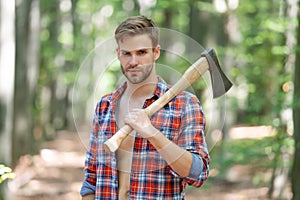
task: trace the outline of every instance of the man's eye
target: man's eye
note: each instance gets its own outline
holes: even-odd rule
[[[145,50],[142,50],[138,51],[138,53],[139,55],[143,55],[147,53],[147,51]]]
[[[129,52],[122,52],[122,55],[127,56],[131,55],[130,54]]]

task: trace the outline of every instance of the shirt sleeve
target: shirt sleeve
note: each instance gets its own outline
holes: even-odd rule
[[[192,163],[191,168],[189,174],[186,178],[187,179],[193,179],[195,180],[200,176],[203,169],[203,162],[201,156],[195,153],[192,153]],[[174,176],[179,177],[180,177],[175,171],[171,169],[171,172]]]
[[[81,195],[91,194],[95,192],[96,183],[97,177],[96,170],[97,172],[97,163],[96,159],[97,145],[98,144],[97,140],[98,128],[99,130],[98,116],[97,112],[99,104],[98,104],[94,115],[93,124],[93,128],[90,134],[90,139],[88,149],[86,153],[86,157],[84,171],[84,175],[85,175],[81,190],[81,192],[80,190]]]
[[[192,159],[192,164],[189,175],[188,177],[196,179],[199,177],[202,171],[202,167],[203,163],[202,159],[199,154],[192,153],[193,158],[192,156],[193,161]]]
[[[178,140],[178,145],[192,153],[193,157],[193,161],[189,176],[184,178],[184,180],[186,183],[195,187],[201,187],[207,179],[209,172],[209,165],[210,159],[205,138],[205,132],[204,134],[205,126],[205,119],[201,104],[196,96],[192,95],[193,96],[189,96],[186,102],[182,111],[181,124],[181,132],[180,136]]]
[[[93,185],[86,181],[84,181],[81,188],[80,193],[81,196],[84,196],[90,194],[95,194],[96,186]]]

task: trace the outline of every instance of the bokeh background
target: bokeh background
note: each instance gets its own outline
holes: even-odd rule
[[[118,0],[0,0],[0,189],[0,199],[14,199],[18,200],[37,199],[80,199],[79,192],[83,174],[84,157],[95,104],[100,96],[115,89],[124,80],[114,53],[115,47],[113,40],[114,31],[117,25],[126,18],[133,15],[145,15],[155,20],[161,29],[173,34],[160,39],[164,46],[162,54],[158,61],[159,74],[172,84],[198,57],[205,48],[215,48],[222,68],[234,85],[226,95],[218,99],[212,99],[209,74],[195,83],[188,89],[197,95],[202,103],[207,120],[207,140],[211,156],[211,171],[207,183],[199,189],[187,187],[187,199],[300,199],[300,95],[299,8],[300,4],[298,0],[262,0],[258,1],[246,0]]]

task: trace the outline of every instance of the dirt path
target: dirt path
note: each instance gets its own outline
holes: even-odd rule
[[[83,168],[85,156],[85,148],[76,133],[60,131],[54,141],[46,143],[41,150],[39,155],[31,156],[24,156],[21,160],[16,170],[17,177],[13,181],[9,182],[9,195],[8,200],[81,200],[79,193],[83,177]],[[259,200],[266,199],[267,189],[266,187],[257,188],[253,187],[250,180],[240,178],[241,182],[230,183],[217,182],[208,187],[197,189],[189,188],[185,198],[188,200],[245,200]],[[241,171],[235,176],[242,176],[247,177],[241,168],[234,171],[236,172]]]
[[[8,184],[10,190],[9,199],[16,200],[72,200],[77,200],[81,199],[79,193],[83,177],[83,168],[85,156],[85,149],[75,132],[60,131],[57,135],[56,139],[53,141],[45,143],[43,148],[41,150],[39,155],[31,156],[25,156],[21,158],[20,163],[16,169],[16,178]]]

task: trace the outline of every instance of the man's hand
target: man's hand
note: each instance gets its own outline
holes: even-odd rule
[[[179,146],[172,142],[167,138],[158,130],[152,125],[150,120],[145,110],[141,109],[134,109],[125,117],[124,122],[130,126],[136,131],[143,137],[148,139],[149,142],[153,145],[174,171],[182,177],[185,177],[189,175],[190,170],[192,163],[192,154]]]
[[[124,119],[124,122],[130,126],[143,137],[146,138],[152,137],[158,133],[158,131],[152,124],[149,117],[144,109],[134,109],[126,115]]]
[[[95,195],[93,194],[89,194],[89,195],[84,196],[83,195],[82,200],[94,200],[95,199]]]

